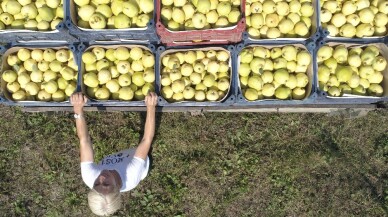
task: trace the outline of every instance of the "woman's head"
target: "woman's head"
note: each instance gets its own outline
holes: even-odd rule
[[[101,216],[107,216],[112,214],[118,210],[121,206],[121,194],[120,196],[121,181],[119,177],[111,171],[105,170],[96,178],[93,189],[89,192],[88,197],[88,201],[90,208],[94,214]]]

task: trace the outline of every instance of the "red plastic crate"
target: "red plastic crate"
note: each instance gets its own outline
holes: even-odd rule
[[[198,30],[176,31],[169,30],[161,21],[161,0],[156,0],[156,31],[160,38],[162,43],[168,46],[193,45],[216,44],[224,44],[237,43],[242,41],[242,34],[245,30],[246,26],[245,17],[245,0],[241,0],[240,11],[241,9],[241,18],[239,22],[234,26],[214,29]]]

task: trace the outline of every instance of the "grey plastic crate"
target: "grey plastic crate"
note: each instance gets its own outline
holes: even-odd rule
[[[69,34],[69,32],[64,23],[65,19],[56,26],[56,30],[44,31],[38,31],[23,29],[10,29],[0,30],[0,43],[19,43],[30,42],[53,41],[59,41],[62,43],[73,43],[77,42],[77,38],[76,38]],[[64,2],[63,6],[65,9],[66,2]]]
[[[129,48],[134,47],[140,47],[149,51],[155,54],[155,46],[151,44],[131,43],[125,43],[110,41],[103,42],[87,44],[82,43],[77,46],[78,50],[77,54],[78,58],[79,70],[78,76],[79,91],[82,91],[88,98],[88,105],[98,107],[132,107],[145,106],[144,100],[138,101],[133,100],[133,101],[109,100],[101,100],[93,99],[86,94],[86,88],[83,83],[84,65],[82,61],[82,54],[90,49],[94,47],[110,48],[114,48],[124,46]],[[155,71],[157,68],[156,64],[157,60],[155,56]],[[156,91],[156,89],[156,85],[154,87]],[[156,80],[155,78],[155,84]]]
[[[159,96],[159,106],[184,107],[192,107],[199,106],[203,107],[216,106],[232,106],[235,102],[236,96],[234,84],[235,71],[233,67],[233,60],[235,49],[234,45],[224,46],[214,46],[210,47],[206,46],[182,46],[170,47],[167,49],[163,46],[158,47],[156,52],[157,60],[157,68],[158,66],[156,77],[156,82],[157,86],[156,89]],[[180,51],[195,50],[209,50],[212,49],[224,50],[229,51],[230,55],[230,68],[231,66],[230,86],[229,90],[223,99],[214,102],[206,101],[201,102],[193,101],[169,102],[165,99],[164,99],[160,92],[161,88],[161,72],[160,74],[161,68],[161,58],[166,54]]]
[[[344,45],[347,47],[364,47],[369,45],[373,45],[377,46],[380,50],[381,54],[388,60],[388,49],[387,45],[381,42],[370,43],[367,41],[357,43],[350,40],[346,41],[338,41],[333,39],[328,41],[322,40],[317,43],[319,45],[315,51],[315,55],[314,64],[316,75],[315,81],[318,97],[317,103],[322,104],[329,104],[333,105],[338,104],[367,104],[384,102],[388,102],[388,65],[386,68],[383,75],[384,77],[382,85],[384,92],[382,97],[367,96],[363,96],[348,94],[344,96],[338,97],[332,97],[327,94],[327,92],[320,90],[319,86],[318,77],[318,64],[316,56],[319,48],[325,45],[334,46],[340,45]]]
[[[321,31],[321,35],[323,39],[331,41],[345,42],[362,43],[376,43],[380,42],[386,38],[388,35],[387,33],[386,36],[376,36],[359,38],[355,37],[354,38],[350,38],[339,36],[332,36],[328,35],[330,34],[328,30],[322,26],[321,17],[320,19],[321,10],[320,3],[318,3],[322,0],[317,0],[318,4],[317,5],[318,14],[319,14],[317,21],[318,21],[318,28],[320,33]]]
[[[317,98],[316,87],[316,75],[314,67],[315,51],[315,43],[309,40],[301,41],[290,41],[292,40],[284,41],[273,40],[260,43],[242,43],[236,46],[237,48],[235,53],[234,64],[235,69],[236,73],[235,84],[236,92],[238,93],[236,101],[236,105],[241,105],[239,106],[248,105],[271,105],[276,106],[293,105],[297,105],[314,104]],[[240,80],[238,75],[239,61],[239,55],[242,50],[247,47],[251,47],[260,46],[268,48],[278,47],[282,47],[287,45],[294,45],[303,49],[307,50],[311,55],[311,62],[308,68],[307,74],[309,78],[309,84],[308,84],[305,98],[301,100],[290,100],[268,99],[263,99],[254,101],[250,101],[245,98],[241,90],[240,84]]]
[[[13,53],[22,48],[32,49],[36,48],[41,49],[47,48],[58,49],[66,48],[72,51],[74,58],[77,64],[77,47],[76,49],[77,44],[61,44],[55,41],[48,41],[44,43],[19,43],[9,44],[5,46],[0,46],[0,53],[2,54],[2,58],[1,73],[10,67],[5,59],[7,58],[9,54]],[[57,102],[51,101],[53,102],[35,101],[14,101],[5,87],[5,83],[1,78],[1,96],[0,103],[9,106],[33,107],[63,107],[70,106],[69,100],[61,102]]]
[[[125,41],[141,43],[152,43],[157,44],[160,42],[159,38],[156,33],[155,22],[155,9],[154,10],[152,18],[145,28],[139,28],[117,29],[105,29],[101,30],[87,29],[77,26],[77,21],[76,6],[73,0],[63,0],[66,2],[65,7],[65,26],[69,29],[69,33],[75,37],[81,42],[85,42],[86,43],[94,41],[98,44],[98,41],[117,41],[122,40],[125,44]],[[154,0],[154,9],[155,7],[155,2]]]
[[[288,38],[265,39],[255,39],[250,37],[247,31],[243,33],[243,37],[244,41],[250,41],[253,43],[265,43],[272,44],[274,40],[279,41],[279,43],[283,42],[286,43],[289,41],[293,41],[302,43],[303,42],[307,40],[315,41],[319,39],[321,35],[319,27],[319,14],[320,16],[319,10],[316,9],[319,8],[319,0],[312,0],[312,5],[314,8],[314,12],[311,18],[311,27],[310,34],[308,37]]]

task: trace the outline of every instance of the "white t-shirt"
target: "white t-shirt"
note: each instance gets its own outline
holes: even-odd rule
[[[81,162],[81,172],[82,178],[86,185],[92,189],[95,181],[102,171],[103,170],[116,170],[119,174],[121,178],[122,182],[122,187],[120,190],[120,192],[128,191],[136,187],[140,181],[144,179],[147,175],[149,167],[149,157],[145,160],[138,157],[134,157],[136,149],[127,149],[108,156],[106,157],[97,164],[93,162]]]

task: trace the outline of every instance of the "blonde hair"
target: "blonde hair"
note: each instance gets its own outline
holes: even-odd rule
[[[100,193],[93,189],[88,193],[88,203],[90,208],[93,213],[99,216],[108,216],[114,213],[119,209],[121,208],[121,206],[122,202],[120,193],[119,188],[115,188],[113,192],[106,195]]]

